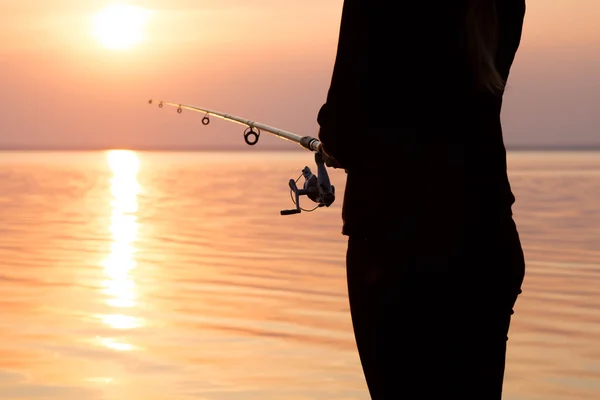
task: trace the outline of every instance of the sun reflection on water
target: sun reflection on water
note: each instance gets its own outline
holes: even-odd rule
[[[100,316],[101,321],[112,328],[120,330],[133,329],[141,326],[142,322],[138,317],[128,315],[137,304],[136,284],[131,274],[136,267],[135,255],[136,249],[135,244],[137,237],[139,225],[137,219],[138,202],[137,198],[140,188],[137,178],[139,167],[139,160],[136,152],[121,150],[107,151],[107,161],[112,173],[111,184],[111,205],[112,209],[110,230],[112,239],[111,252],[102,264],[105,273],[108,279],[103,282],[104,289],[103,293],[107,295],[106,303],[113,308],[122,309],[130,309],[129,313],[123,311]],[[106,347],[120,351],[132,350],[134,346],[105,337],[101,342]]]

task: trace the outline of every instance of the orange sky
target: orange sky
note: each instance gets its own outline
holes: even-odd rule
[[[75,146],[128,147],[150,146],[195,147],[218,145],[239,148],[244,146],[240,126],[218,121],[205,128],[200,123],[201,115],[189,113],[177,115],[173,109],[160,110],[147,104],[150,97],[197,105],[235,114],[302,134],[316,135],[316,114],[325,97],[334,58],[342,1],[310,0],[221,0],[217,1],[183,0],[122,1],[151,11],[141,42],[127,49],[115,50],[104,47],[93,34],[93,16],[114,1],[78,0],[0,2],[0,55],[2,95],[0,99],[0,146],[69,147]],[[600,23],[600,3],[596,0],[529,0],[523,41],[509,83],[503,116],[507,144],[600,144]],[[263,147],[291,145],[274,138],[266,137],[260,139]]]

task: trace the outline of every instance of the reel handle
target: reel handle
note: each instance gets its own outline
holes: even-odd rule
[[[299,204],[301,192],[298,188],[294,179],[290,179],[289,181],[289,185],[290,189],[294,192],[295,196],[295,201],[296,207],[295,209],[281,210],[280,213],[282,215],[291,215],[301,213],[300,204]]]
[[[280,213],[282,215],[290,215],[297,214],[301,212],[301,210],[295,209],[289,209],[287,210],[281,210]]]

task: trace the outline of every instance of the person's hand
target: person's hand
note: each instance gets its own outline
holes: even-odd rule
[[[326,166],[338,169],[343,169],[344,167],[339,164],[339,162],[329,155],[326,152],[323,148],[322,143],[319,152]]]

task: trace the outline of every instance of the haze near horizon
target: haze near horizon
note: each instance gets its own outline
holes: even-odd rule
[[[325,99],[335,55],[342,1],[287,1],[259,0],[251,3],[235,0],[215,2],[176,0],[166,3],[155,0],[125,2],[58,0],[51,3],[24,0],[0,3],[0,11],[7,21],[0,30],[0,61],[4,72],[0,78],[3,94],[0,100],[0,148],[244,148],[240,127],[226,122],[215,122],[206,128],[200,123],[201,115],[188,112],[178,115],[171,109],[160,110],[146,103],[151,98],[186,103],[239,115],[303,135],[317,135],[316,113]],[[600,26],[597,22],[600,11],[600,3],[592,0],[566,1],[529,0],[522,44],[513,67],[504,101],[503,122],[507,146],[600,146],[600,75]],[[259,147],[287,149],[291,145],[263,134]]]

